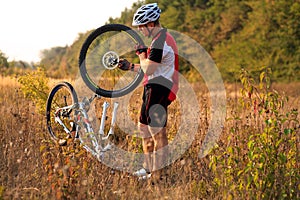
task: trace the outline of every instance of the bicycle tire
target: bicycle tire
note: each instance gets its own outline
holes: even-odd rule
[[[120,54],[126,58],[132,56],[132,60],[138,58],[135,54],[134,46],[139,44],[144,46],[144,43],[140,36],[133,30],[125,25],[117,24],[108,24],[98,28],[89,35],[83,44],[80,52],[79,61],[80,74],[84,82],[90,90],[101,96],[111,98],[123,96],[131,92],[139,85],[145,75],[141,69],[137,72],[124,73],[118,67],[112,68],[114,67],[109,68],[104,61],[109,54],[109,59],[117,59]],[[113,54],[117,51],[116,55]],[[132,55],[134,55],[134,59]]]
[[[72,105],[78,103],[78,98],[76,93],[73,87],[70,83],[66,82],[60,82],[51,90],[47,99],[46,108],[46,118],[48,131],[52,139],[56,141],[67,138],[69,136],[62,126],[55,122],[54,115],[55,110],[62,107]],[[67,128],[71,131],[73,127],[70,123],[75,114],[74,110],[71,111],[71,112],[64,116],[60,116],[60,118],[63,122],[67,122],[65,124]]]

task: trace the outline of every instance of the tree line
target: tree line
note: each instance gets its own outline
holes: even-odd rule
[[[203,46],[207,52],[211,55],[220,71],[225,81],[234,81],[242,68],[255,74],[259,72],[262,67],[270,67],[273,72],[273,78],[277,81],[300,81],[300,75],[300,2],[296,0],[287,1],[283,0],[264,0],[260,1],[252,0],[176,0],[172,1],[164,0],[156,0],[162,12],[160,21],[163,27],[174,30],[187,35]],[[39,64],[46,68],[50,76],[60,78],[76,74],[78,70],[78,57],[81,46],[88,35],[92,30],[85,33],[80,33],[72,45],[63,47],[55,47],[41,51],[42,57]],[[138,1],[129,8],[124,9],[119,18],[109,18],[107,23],[119,23],[131,26],[132,17],[136,9],[145,3],[149,3],[153,1]],[[183,73],[190,73],[192,69],[188,62],[181,61],[181,69]],[[0,67],[9,68],[9,63],[5,63],[5,57],[2,52],[0,55]]]

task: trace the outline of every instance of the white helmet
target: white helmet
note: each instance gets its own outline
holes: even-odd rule
[[[150,3],[152,4],[147,4],[140,7],[136,12],[133,17],[133,20],[132,25],[135,26],[142,25],[146,24],[150,22],[153,22],[159,19],[161,11],[158,6],[157,3]]]

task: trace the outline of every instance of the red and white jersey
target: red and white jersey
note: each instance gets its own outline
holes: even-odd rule
[[[158,77],[162,77],[168,80],[173,83],[172,85],[171,92],[169,96],[169,100],[172,101],[176,99],[176,94],[178,90],[178,72],[179,68],[178,55],[178,51],[176,43],[174,39],[170,33],[166,29],[162,29],[153,39],[147,53],[148,57],[147,58],[152,61],[156,62],[161,64],[157,68],[154,73],[148,76],[145,76],[145,84],[154,79]]]

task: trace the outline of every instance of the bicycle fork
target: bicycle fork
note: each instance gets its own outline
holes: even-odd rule
[[[100,139],[100,144],[99,146],[99,141],[95,148],[98,155],[98,159],[101,159],[103,155],[103,153],[111,149],[112,145],[108,141],[107,145],[103,146],[102,145],[103,142],[107,140],[108,140],[109,137],[114,134],[114,130],[115,126],[117,113],[118,107],[119,104],[116,102],[114,102],[113,107],[112,117],[111,121],[110,128],[107,134],[106,135],[104,131],[105,127],[105,122],[107,114],[107,110],[109,107],[110,106],[108,102],[104,102],[102,107],[103,107],[102,115],[101,120],[99,131]]]

